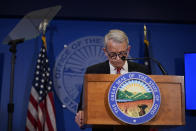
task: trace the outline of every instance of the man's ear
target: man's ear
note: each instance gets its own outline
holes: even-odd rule
[[[128,52],[130,52],[131,47],[132,46],[128,45]]]
[[[106,56],[108,56],[108,54],[106,48],[102,48]]]

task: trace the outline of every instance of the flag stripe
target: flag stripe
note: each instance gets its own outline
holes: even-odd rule
[[[51,113],[54,112],[53,108],[49,108],[51,109],[47,110],[47,115],[49,120],[46,120],[50,123],[51,127],[49,126],[48,125],[49,129],[56,126],[53,126],[57,124],[56,123],[55,119],[52,118],[55,118],[55,114]],[[52,95],[50,92],[47,97],[47,105],[46,103],[47,107],[47,108],[52,107],[51,99]]]
[[[44,114],[44,107],[45,109],[44,104],[43,102],[45,101],[43,101],[39,104],[38,109],[38,119],[39,127],[42,131],[42,126],[43,126],[45,121]]]
[[[47,124],[46,122],[45,125],[46,123],[44,131],[49,131]]]
[[[31,88],[31,94],[36,102],[37,104],[39,100],[38,101],[39,96],[36,90],[34,89],[36,88]]]
[[[26,125],[25,130],[26,131],[30,131]],[[34,130],[34,129],[33,128],[33,130]]]
[[[51,120],[49,114],[48,109],[46,112],[46,125],[48,126],[45,126],[49,128],[47,129],[54,130],[52,126],[52,122],[49,120]]]
[[[35,108],[31,105],[33,104],[29,103],[29,108],[31,109],[31,113],[28,109],[28,115],[30,116],[27,116],[31,119],[29,120],[36,121],[37,120],[37,116],[36,113],[37,115],[37,110],[35,110]]]
[[[51,115],[56,115],[55,112],[55,109],[54,104],[51,103],[54,103],[53,97],[53,93],[51,91],[49,94],[48,92],[48,96],[50,100],[51,105],[50,103],[51,108],[52,106],[52,112],[53,110],[54,114]]]
[[[28,115],[27,121],[28,119],[27,123],[28,125],[29,123],[28,122],[31,122],[31,126],[32,124],[36,129],[37,123],[37,119],[34,117],[33,116],[31,113],[31,112],[28,111],[27,117]],[[27,125],[27,127],[31,129],[31,127],[28,127]]]
[[[30,122],[28,118],[26,124],[28,125],[25,127],[29,130],[30,129],[35,130],[36,125],[35,127],[34,123],[33,125],[31,120]]]
[[[30,95],[30,105],[28,105],[32,107],[28,107],[31,109],[32,108],[36,110],[36,113],[38,109],[37,108],[38,103],[32,95]]]

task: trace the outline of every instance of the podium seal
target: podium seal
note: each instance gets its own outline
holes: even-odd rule
[[[130,72],[132,73],[127,73],[118,77],[113,83],[110,88],[108,95],[108,100],[109,106],[111,110],[115,117],[116,117],[121,121],[126,123],[135,125],[142,124],[150,120],[155,116],[159,109],[161,100],[160,92],[158,87],[154,81],[148,76],[142,73],[136,72]]]

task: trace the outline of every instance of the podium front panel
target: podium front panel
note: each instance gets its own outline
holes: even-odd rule
[[[120,75],[100,74],[87,74],[86,76],[85,74],[84,91],[84,106],[85,124],[90,125],[122,125],[126,124],[122,122],[115,117],[110,110],[108,103],[108,95],[109,89],[113,82]],[[173,76],[153,75],[149,75],[156,83],[160,90],[161,96],[161,103],[160,108],[158,112],[154,118],[147,122],[142,125],[183,125],[185,124],[185,120],[184,87],[184,77],[182,76]]]

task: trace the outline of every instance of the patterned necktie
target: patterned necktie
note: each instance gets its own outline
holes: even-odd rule
[[[122,68],[123,67],[117,67],[116,70],[117,70],[117,74],[120,74],[120,72]]]

